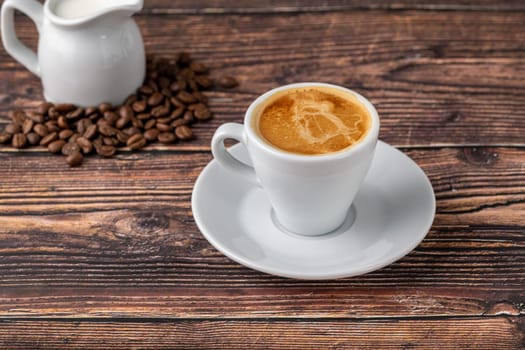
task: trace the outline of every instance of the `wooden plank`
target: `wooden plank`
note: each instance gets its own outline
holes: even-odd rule
[[[516,0],[497,1],[485,0],[469,1],[439,0],[413,0],[391,1],[371,0],[366,2],[355,0],[335,0],[314,2],[306,0],[262,0],[257,1],[241,0],[233,2],[226,0],[180,0],[175,3],[169,0],[148,0],[145,4],[146,11],[156,13],[182,14],[193,13],[223,14],[228,13],[282,13],[305,12],[325,12],[329,11],[370,10],[382,9],[389,10],[457,10],[479,11],[484,10],[509,11],[524,10],[525,6],[522,1]]]
[[[162,152],[124,154],[112,160],[90,158],[81,169],[68,169],[60,157],[51,157],[43,153],[0,154],[0,213],[0,315],[6,317],[22,317],[34,315],[84,317],[130,316],[185,317],[260,317],[303,316],[320,317],[434,315],[524,314],[525,266],[524,248],[525,176],[523,165],[525,150],[497,148],[411,150],[407,153],[420,164],[432,181],[438,201],[438,212],[432,229],[427,238],[413,253],[385,269],[356,278],[335,281],[309,282],[283,279],[252,271],[228,260],[212,248],[194,225],[189,202],[193,184],[199,172],[211,158],[210,153]]]
[[[70,169],[65,162],[63,156],[50,155],[46,152],[26,152],[0,153],[0,171],[2,178],[0,185],[0,220],[9,220],[17,215],[57,215],[115,210],[150,209],[188,210],[185,214],[189,214],[191,192],[195,181],[201,170],[213,158],[209,152],[180,152],[167,150],[163,151],[123,152],[113,159],[103,159],[95,156],[87,157],[83,167]],[[458,226],[471,225],[479,227],[523,227],[523,217],[518,215],[523,207],[525,176],[523,165],[525,153],[522,149],[476,147],[459,149],[451,148],[428,150],[410,150],[406,151],[426,172],[433,184],[438,202],[436,226]],[[501,215],[496,218],[486,213],[494,212]]]
[[[90,322],[82,321],[71,322],[63,321],[0,321],[0,344],[3,349],[23,349],[36,348],[71,349],[87,347],[91,349],[239,349],[404,349],[435,349],[438,344],[440,349],[496,349],[517,350],[525,347],[523,318],[490,317],[481,318],[374,320],[367,321],[357,320],[322,321],[310,320],[284,321],[236,321],[164,320],[159,322],[115,321]]]
[[[220,124],[230,121],[242,121],[245,110],[256,97],[271,88],[288,83],[315,80],[335,83],[352,88],[368,97],[378,108],[382,121],[381,138],[390,143],[401,146],[502,145],[525,146],[525,59],[522,42],[525,38],[525,13],[451,12],[424,12],[418,11],[396,12],[371,11],[300,14],[291,16],[273,15],[166,16],[140,16],[138,20],[143,30],[148,52],[169,55],[181,50],[188,50],[198,59],[210,65],[214,76],[225,74],[237,76],[242,85],[234,91],[216,91],[209,94],[216,118],[209,123],[196,125],[197,140],[179,145],[173,149],[207,149],[212,133]],[[3,78],[0,82],[0,124],[8,122],[3,112],[16,106],[33,107],[41,98],[41,89],[38,80],[1,51],[0,68]],[[18,27],[20,37],[35,42],[35,31],[24,18]]]

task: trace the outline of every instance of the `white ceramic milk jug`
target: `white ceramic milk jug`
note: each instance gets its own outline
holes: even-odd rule
[[[120,104],[142,84],[145,73],[145,56],[143,40],[138,26],[131,17],[143,8],[143,0],[47,0],[43,6],[35,0],[5,0],[1,10],[1,28],[2,40],[6,51],[27,68],[42,79],[45,100],[55,103],[71,103],[86,107],[108,102],[116,105]],[[20,42],[16,35],[14,25],[14,10],[20,10],[33,20],[40,35],[37,54]]]

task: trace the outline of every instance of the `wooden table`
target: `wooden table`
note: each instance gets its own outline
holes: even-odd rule
[[[92,349],[220,349],[364,349],[525,349],[525,4],[521,1],[428,1],[400,0],[387,5],[385,1],[227,0],[148,0],[145,11],[137,16],[149,52],[168,55],[184,50],[211,67],[214,75],[231,74],[241,80],[240,88],[209,93],[215,119],[197,126],[195,141],[168,147],[153,146],[139,153],[123,152],[114,159],[89,158],[81,168],[69,169],[61,158],[38,149],[18,151],[5,147],[0,149],[0,349],[64,349],[84,347]],[[360,277],[329,281],[301,281],[279,278],[250,270],[221,255],[202,237],[193,220],[190,203],[193,185],[200,171],[212,159],[209,144],[214,129],[226,121],[242,121],[243,113],[254,97],[275,86],[300,81],[324,81],[351,87],[368,97],[377,106],[382,120],[381,139],[403,150],[426,171],[437,196],[437,215],[427,238],[409,255],[390,266]],[[6,111],[16,107],[32,108],[42,99],[40,82],[1,50],[0,55],[0,123],[7,123]],[[28,18],[18,18],[18,32],[25,41],[35,43],[36,34]]]

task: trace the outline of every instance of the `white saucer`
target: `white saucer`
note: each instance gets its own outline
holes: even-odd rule
[[[431,226],[435,211],[435,196],[429,180],[416,163],[392,146],[379,142],[371,168],[355,200],[345,224],[339,229],[327,235],[316,237],[305,237],[284,232],[274,224],[271,206],[262,190],[249,184],[241,177],[225,170],[213,159],[200,174],[193,191],[192,208],[196,223],[207,240],[218,250],[233,260],[250,268],[274,275],[302,279],[331,279],[355,276],[376,270],[388,265],[406,255],[423,240]],[[238,158],[249,164],[249,157],[243,146],[235,145],[229,149]]]

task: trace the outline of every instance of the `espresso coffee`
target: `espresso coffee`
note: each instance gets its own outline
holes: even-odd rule
[[[353,95],[337,89],[322,86],[316,87],[312,87],[289,89],[272,96],[262,108],[254,126],[263,139],[273,146],[285,151],[305,155],[321,155],[341,151],[358,143],[364,138],[371,127],[372,119],[366,107]]]

